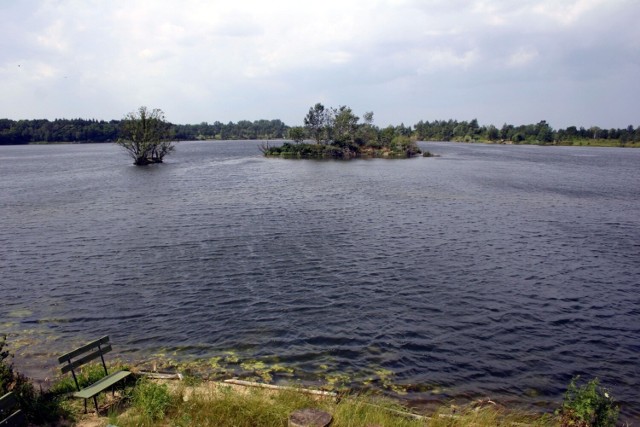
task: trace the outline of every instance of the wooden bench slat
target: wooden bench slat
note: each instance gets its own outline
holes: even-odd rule
[[[105,343],[109,342],[109,336],[104,336],[99,339],[89,343],[70,352],[63,355],[58,358],[59,363],[67,362],[71,359],[81,354],[86,352],[91,349]]]
[[[26,425],[26,418],[25,413],[18,409],[12,413],[5,418],[0,420],[0,427],[14,427]],[[11,410],[17,407],[18,403],[17,397],[14,393],[10,392],[0,397],[0,414],[3,412],[11,412]]]
[[[26,417],[24,411],[18,410],[12,414],[4,420],[0,420],[0,427],[15,427],[22,426],[26,425]]]
[[[16,396],[11,392],[10,392],[0,397],[0,411],[5,411],[10,409],[17,405],[18,402]]]
[[[93,384],[73,394],[75,395],[73,396],[81,398],[88,399],[101,392],[123,379],[130,375],[132,373],[128,371],[119,371],[109,375],[105,377]]]
[[[62,374],[69,372],[73,369],[75,369],[80,366],[90,361],[98,358],[102,355],[107,353],[111,351],[112,349],[111,345],[108,345],[99,349],[98,349],[91,353],[78,359],[77,359],[70,363],[65,365],[61,369]]]
[[[106,364],[103,355],[112,350],[108,336],[105,336],[63,355],[58,358],[59,363],[64,364],[61,368],[62,373],[71,372],[78,391],[74,393],[74,397],[83,398],[85,401],[85,414],[87,411],[87,400],[92,397],[98,414],[99,411],[97,397],[99,393],[114,385],[132,374],[128,371],[119,371],[108,374]],[[78,375],[77,368],[97,358],[100,358],[105,372],[105,376],[96,382],[86,387],[81,389],[78,380]]]

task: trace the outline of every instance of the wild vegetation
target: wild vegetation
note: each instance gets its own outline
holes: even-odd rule
[[[636,147],[640,146],[640,126],[635,127],[630,125],[625,128],[578,127],[572,126],[562,129],[554,129],[544,120],[534,124],[519,125],[503,124],[501,128],[494,125],[480,125],[477,120],[463,121],[449,119],[428,121],[421,120],[412,126],[402,124],[381,129],[371,126],[379,132],[405,136],[417,141],[504,142],[519,144],[616,146]],[[0,145],[14,144],[51,143],[114,142],[121,138],[123,120],[92,120],[78,119],[32,120],[20,120],[0,119]],[[217,121],[212,123],[204,122],[197,124],[169,124],[172,136],[175,140],[253,140],[290,139],[298,142],[307,137],[318,142],[315,136],[306,136],[305,132],[308,127],[289,127],[278,119],[221,123]],[[363,115],[365,125],[367,114]]]
[[[144,377],[128,382],[125,389],[117,393],[115,399],[108,393],[100,398],[100,415],[104,422],[124,427],[166,425],[184,426],[199,425],[234,426],[284,426],[290,413],[298,409],[312,407],[326,411],[333,416],[332,426],[364,426],[368,425],[391,426],[470,426],[485,427],[501,425],[612,427],[616,425],[619,408],[607,389],[600,387],[597,378],[579,386],[579,377],[574,378],[568,387],[563,404],[555,414],[533,413],[503,406],[488,399],[476,401],[464,406],[447,405],[419,414],[395,400],[375,394],[360,394],[351,390],[344,390],[337,394],[320,396],[304,393],[295,387],[276,390],[253,387],[244,387],[206,381],[191,375],[183,380],[171,383],[154,381]],[[77,421],[82,426],[84,407],[80,400],[69,397],[76,387],[69,375],[59,378],[48,391],[37,391],[26,377],[14,371],[10,362],[11,356],[5,349],[5,340],[3,336],[0,340],[0,395],[10,391],[18,396],[19,404],[32,425],[68,425]],[[92,383],[104,375],[100,363],[83,368],[78,379],[82,386]],[[116,361],[118,369],[127,367]],[[88,417],[95,420],[95,414]]]
[[[580,376],[573,378],[569,385],[564,397],[564,402],[558,412],[562,427],[574,426],[579,427],[611,427],[615,426],[619,415],[619,409],[612,397],[609,390],[600,386],[597,378],[578,386]]]
[[[18,406],[26,415],[28,422],[37,425],[41,425],[54,424],[61,419],[69,418],[70,414],[61,403],[59,394],[58,396],[55,391],[49,391],[37,390],[27,377],[14,370],[12,362],[12,356],[6,349],[6,336],[0,334],[0,397],[10,392],[14,393],[18,402]],[[0,413],[0,421],[5,417]]]
[[[294,389],[270,390],[259,388],[239,388],[224,384],[204,383],[193,385],[170,385],[143,380],[135,387],[140,391],[134,391],[134,397],[130,410],[110,416],[109,422],[122,427],[133,426],[174,425],[179,426],[206,425],[227,426],[285,426],[289,415],[296,410],[306,408],[317,408],[332,415],[332,427],[350,426],[431,427],[460,426],[492,427],[517,423],[540,426],[552,426],[557,424],[552,416],[505,409],[491,403],[471,405],[467,407],[443,408],[427,415],[419,415],[395,401],[381,396],[365,395],[341,395],[338,399],[326,396],[322,397],[306,394]]]
[[[292,158],[331,158],[348,159],[358,157],[412,157],[421,153],[415,141],[405,134],[399,132],[393,127],[381,130],[373,125],[373,112],[368,112],[363,115],[363,123],[359,122],[360,118],[354,114],[351,108],[344,106],[337,108],[327,108],[319,102],[308,110],[309,111],[304,120],[305,127],[294,127],[289,129],[289,137],[294,143],[287,142],[279,146],[262,145],[261,149],[265,156],[278,156]]]

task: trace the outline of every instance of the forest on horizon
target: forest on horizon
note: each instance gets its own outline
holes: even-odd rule
[[[640,144],[640,127],[613,128],[607,129],[594,126],[588,128],[572,126],[561,129],[554,129],[544,120],[535,124],[521,125],[504,124],[501,128],[491,125],[480,125],[476,119],[469,121],[450,120],[420,121],[412,126],[399,125],[376,129],[382,132],[405,136],[422,141],[456,141],[469,142],[476,141],[539,144],[578,145],[583,141],[596,141],[601,145],[624,146],[634,146]],[[92,143],[115,142],[120,136],[122,120],[78,119],[56,119],[51,121],[47,119],[22,120],[0,119],[0,145],[9,145],[43,143]],[[295,128],[288,126],[279,119],[250,121],[246,120],[224,124],[218,121],[211,123],[203,122],[199,124],[171,124],[172,136],[176,141],[187,140],[256,140],[289,139],[289,130]]]

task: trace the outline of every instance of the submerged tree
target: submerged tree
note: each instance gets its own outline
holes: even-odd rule
[[[126,149],[133,158],[135,165],[139,166],[154,163],[162,163],[164,156],[171,152],[174,148],[171,138],[171,126],[165,119],[164,112],[159,109],[149,110],[146,106],[142,106],[135,112],[128,113],[122,121],[121,126],[120,137],[116,143]]]

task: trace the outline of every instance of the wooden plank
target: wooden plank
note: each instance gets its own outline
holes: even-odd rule
[[[106,346],[101,348],[102,349],[97,349],[93,352],[75,360],[72,363],[62,366],[61,371],[63,374],[69,372],[73,369],[74,371],[78,367],[88,362],[100,357],[102,355],[107,353],[112,350],[111,344]]]
[[[285,390],[298,392],[306,394],[318,395],[322,396],[333,397],[337,397],[337,393],[333,392],[319,390],[299,388],[298,387],[282,386],[260,383],[241,380],[235,379],[226,379],[224,383],[243,386],[248,387],[253,387],[262,388],[281,391]]]
[[[107,376],[98,381],[90,386],[83,389],[78,392],[74,393],[74,396],[81,398],[88,399],[110,387],[116,383],[122,380],[132,373],[128,371],[118,371]]]
[[[172,379],[183,380],[183,378],[182,374],[178,373],[167,373],[155,372],[141,371],[137,371],[137,374],[145,376],[149,378],[156,379]]]
[[[61,363],[67,362],[71,359],[92,349],[102,344],[109,342],[109,336],[104,336],[97,340],[91,342],[70,352],[63,355],[58,358],[58,362]]]
[[[0,411],[6,411],[11,409],[17,405],[17,400],[15,396],[12,392],[9,392],[1,397],[0,400]]]
[[[411,418],[419,420],[427,420],[431,419],[431,418],[420,415],[394,409],[365,402],[360,402],[358,403],[362,404],[380,409],[400,415],[409,418]],[[440,414],[441,416],[444,414]]]

